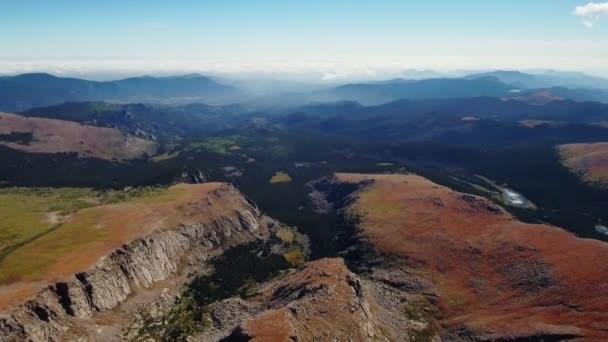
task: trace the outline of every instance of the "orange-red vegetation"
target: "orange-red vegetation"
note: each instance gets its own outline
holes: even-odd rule
[[[522,223],[486,199],[457,192],[415,175],[375,175],[337,174],[338,180],[344,182],[359,182],[371,179],[375,180],[356,194],[357,198],[349,209],[362,215],[360,224],[364,235],[381,254],[399,256],[403,262],[431,282],[437,295],[435,301],[442,314],[442,322],[448,329],[464,326],[489,339],[550,335],[575,336],[590,340],[608,340],[608,243],[578,238],[560,228],[546,225]]]
[[[281,310],[267,310],[257,316],[253,319],[246,321],[243,325],[243,329],[246,330],[252,342],[278,342],[289,341],[294,332],[290,319],[289,314],[285,309]]]
[[[382,340],[378,327],[379,325],[373,318],[368,307],[368,303],[363,297],[361,286],[355,276],[348,271],[342,259],[322,259],[307,264],[301,269],[271,282],[262,289],[260,296],[256,299],[266,304],[268,309],[246,321],[240,327],[238,333],[252,341],[276,342],[303,341],[349,341],[358,342]]]
[[[23,133],[32,133],[33,140],[29,143],[23,144],[18,142],[0,141],[0,144],[21,151],[35,153],[45,153],[74,152],[80,155],[110,160],[115,159],[133,159],[147,154],[152,155],[157,149],[157,143],[125,134],[115,128],[97,127],[69,121],[40,118],[31,118],[12,114],[0,113],[0,134]]]
[[[0,311],[19,303],[35,294],[46,285],[65,279],[92,266],[100,259],[123,245],[162,229],[172,229],[181,225],[197,223],[206,223],[230,215],[235,211],[246,208],[246,203],[234,188],[222,183],[206,183],[204,184],[179,184],[157,193],[121,203],[102,205],[79,210],[56,229],[20,247],[5,257],[0,264]]]
[[[572,144],[560,145],[559,150],[564,165],[574,172],[582,174],[585,180],[591,182],[597,182],[604,183],[608,181],[608,143],[579,143],[577,144]]]

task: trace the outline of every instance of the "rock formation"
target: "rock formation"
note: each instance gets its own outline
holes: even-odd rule
[[[220,318],[227,328],[233,327],[232,333],[223,338],[212,329],[207,333],[192,339],[198,341],[213,341],[219,339],[224,342],[250,341],[279,342],[304,341],[407,341],[419,331],[426,327],[426,323],[406,317],[401,310],[407,301],[405,298],[391,298],[395,303],[389,304],[381,297],[387,295],[381,291],[382,284],[361,278],[348,270],[342,258],[322,259],[308,263],[301,269],[293,270],[262,285],[258,295],[246,300],[232,298],[224,301],[214,309],[214,315]],[[229,307],[232,315],[226,319],[225,310],[221,307]],[[399,332],[392,328],[398,326]],[[236,320],[228,318],[238,316]]]
[[[0,341],[60,341],[64,333],[74,326],[86,325],[88,320],[98,312],[114,309],[139,290],[148,288],[160,281],[185,273],[194,267],[201,267],[209,257],[219,254],[227,247],[266,237],[269,231],[278,226],[276,222],[263,215],[233,188],[226,186],[212,196],[229,196],[234,203],[233,208],[217,207],[223,213],[212,221],[188,224],[158,229],[147,236],[139,238],[126,244],[100,260],[91,268],[75,274],[69,278],[49,285],[28,301],[0,315]]]

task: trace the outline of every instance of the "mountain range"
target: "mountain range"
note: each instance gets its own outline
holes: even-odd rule
[[[121,80],[104,82],[84,80],[75,78],[63,78],[43,73],[34,73],[0,78],[0,110],[9,111],[22,111],[33,107],[48,106],[73,101],[92,101],[99,100],[119,102],[160,102],[181,101],[217,103],[232,101],[241,95],[239,90],[231,86],[222,84],[208,77],[196,74],[168,77],[154,77],[148,76],[129,78]]]
[[[532,89],[557,87],[578,88],[601,89],[608,89],[608,80],[598,77],[590,76],[582,73],[574,72],[561,72],[551,71],[540,73],[526,73],[518,71],[506,71],[499,70],[489,72],[470,74],[464,77],[466,79],[475,79],[487,77],[495,77],[500,81],[509,85],[523,89]]]
[[[555,84],[530,73],[498,72],[447,78],[428,73],[429,78],[308,85],[268,79],[249,83],[191,75],[168,77],[140,77],[104,82],[31,74],[0,78],[0,235],[0,341],[162,341],[523,341],[606,340],[608,300],[601,296],[608,271],[604,261],[608,255],[608,103],[602,103],[602,82],[574,74]]]
[[[113,81],[92,81],[74,78],[63,78],[43,73],[25,74],[0,78],[0,110],[14,112],[69,102],[92,101],[103,101],[121,103],[140,103],[181,104],[199,102],[210,104],[242,103],[254,108],[265,108],[295,106],[317,102],[355,101],[365,105],[377,105],[404,99],[445,99],[487,96],[501,98],[512,98],[527,102],[538,104],[564,99],[579,101],[589,101],[608,102],[608,80],[576,73],[553,73],[533,74],[516,71],[496,71],[451,78],[439,77],[427,72],[433,78],[419,79],[399,79],[351,83],[334,86],[306,85],[280,80],[242,81],[221,80],[197,74],[163,77],[142,76]]]

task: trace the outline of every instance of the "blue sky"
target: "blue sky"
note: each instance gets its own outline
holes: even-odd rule
[[[589,1],[567,0],[515,0],[423,1],[389,0],[363,1],[356,0],[294,1],[285,0],[155,1],[106,0],[102,1],[67,1],[0,0],[0,73],[38,69],[65,71],[118,70],[138,72],[152,71],[215,71],[272,70],[299,72],[317,70],[336,73],[367,73],[408,68],[449,70],[454,69],[520,68],[529,69],[546,68],[576,70],[608,74],[608,12],[604,14],[603,7],[591,8],[581,16],[574,13],[576,7],[586,5]]]

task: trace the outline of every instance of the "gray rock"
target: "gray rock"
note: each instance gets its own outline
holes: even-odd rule
[[[193,264],[203,263],[212,255],[216,255],[228,247],[254,240],[266,236],[269,227],[277,226],[273,220],[264,216],[255,208],[249,204],[245,204],[242,209],[209,223],[201,223],[181,226],[171,229],[157,231],[146,237],[138,239],[116,250],[109,255],[99,260],[96,265],[84,272],[76,274],[70,279],[47,287],[34,298],[9,313],[0,314],[0,341],[29,341],[36,342],[61,340],[61,336],[70,326],[71,320],[86,320],[95,312],[113,309],[128,298],[137,288],[146,288],[177,273],[183,261]]]

